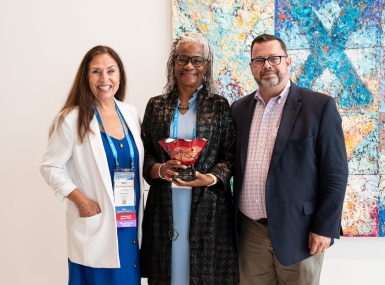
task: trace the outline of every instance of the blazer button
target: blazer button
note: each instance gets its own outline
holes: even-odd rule
[[[134,268],[138,267],[137,266],[135,262],[134,264]]]
[[[134,241],[131,243],[136,244],[136,240],[132,240]]]

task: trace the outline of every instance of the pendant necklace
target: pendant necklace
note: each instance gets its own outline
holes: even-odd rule
[[[190,102],[189,104],[185,106],[181,106],[179,103],[178,107],[180,109],[188,109],[190,105]]]

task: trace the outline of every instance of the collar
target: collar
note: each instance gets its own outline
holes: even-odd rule
[[[190,106],[191,106],[196,103],[198,99],[198,95],[199,91],[203,88],[203,84],[201,84],[193,94],[191,99],[189,99],[189,102],[188,100]],[[180,102],[180,100],[178,96],[178,105]]]
[[[289,93],[291,85],[291,80],[288,80],[287,84],[285,86],[278,96],[276,96],[269,100],[277,101],[275,102],[279,104],[280,104],[285,101]],[[257,101],[261,101],[261,102],[265,103],[265,102],[261,94],[259,89],[258,89],[254,97]]]

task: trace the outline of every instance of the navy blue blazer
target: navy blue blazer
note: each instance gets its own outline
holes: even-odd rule
[[[342,208],[347,184],[348,170],[346,151],[341,123],[342,121],[336,107],[335,101],[332,97],[303,88],[292,83],[283,111],[266,182],[266,207],[269,233],[275,254],[282,265],[286,266],[294,264],[311,256],[308,247],[308,236],[310,231],[323,236],[334,238],[339,238]],[[238,206],[238,200],[242,187],[246,164],[250,129],[254,110],[257,103],[254,97],[255,91],[232,104],[232,113],[235,125],[236,139],[234,189],[234,203]],[[235,209],[238,245],[241,226],[240,213],[237,206]]]

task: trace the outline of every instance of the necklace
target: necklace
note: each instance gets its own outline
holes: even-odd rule
[[[190,105],[191,104],[189,104],[185,106],[181,106],[179,103],[178,108],[183,109],[188,109]]]

